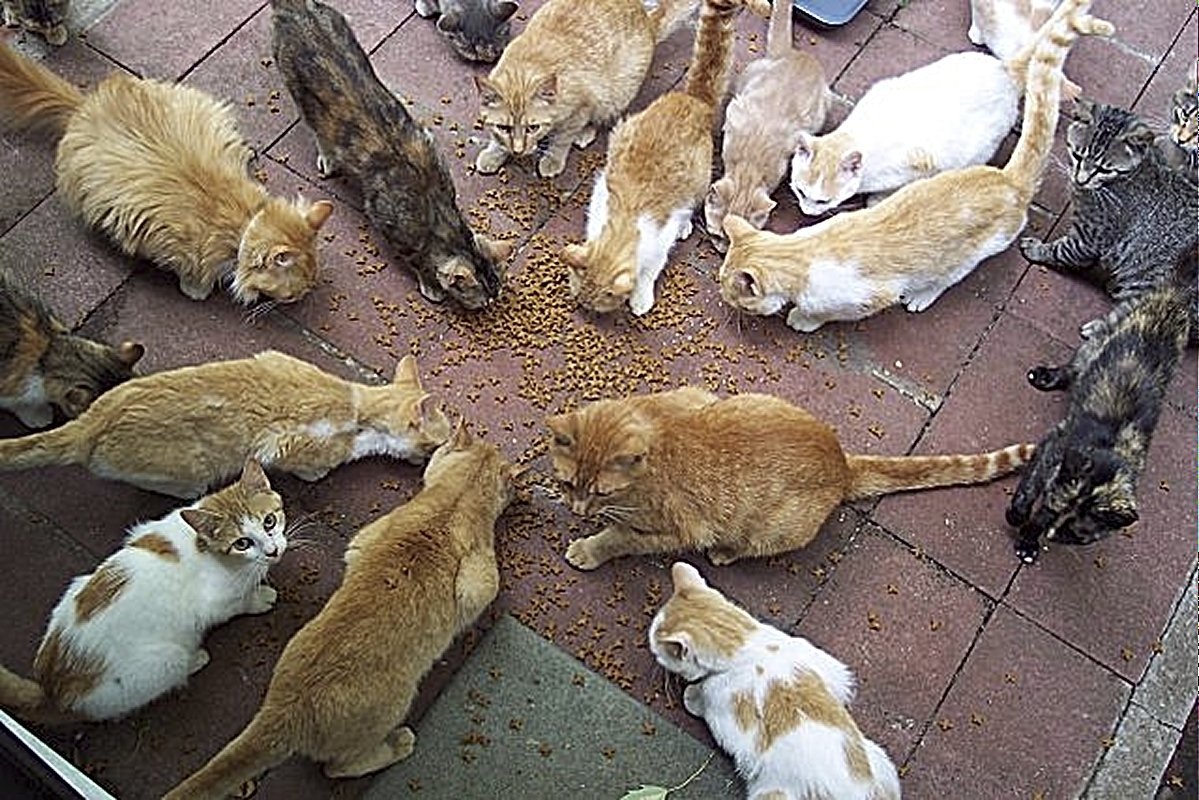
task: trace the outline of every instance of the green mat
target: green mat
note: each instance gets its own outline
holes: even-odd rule
[[[674,725],[643,706],[578,661],[507,615],[490,631],[416,727],[416,750],[410,758],[379,774],[363,797],[367,800],[406,798],[457,800],[548,800],[555,797],[583,800],[615,800],[644,784],[668,788],[682,783],[708,761],[713,752]],[[727,757],[717,752],[691,784],[669,795],[670,800],[741,798],[745,792]]]

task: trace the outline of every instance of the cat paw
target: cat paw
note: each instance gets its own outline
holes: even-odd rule
[[[703,716],[704,708],[702,689],[696,684],[690,684],[685,687],[683,695],[683,704],[685,709],[694,716]]]
[[[676,238],[679,241],[683,241],[689,238],[693,231],[693,222],[689,219],[684,222]]]
[[[189,666],[189,675],[195,674],[206,666],[210,661],[210,654],[204,648],[200,648],[193,654],[191,663]]]
[[[823,321],[809,319],[801,312],[796,308],[794,308],[788,313],[786,321],[788,326],[799,332],[809,333],[817,330],[824,324]]]
[[[490,142],[476,157],[475,167],[478,172],[484,174],[494,174],[505,164],[509,156],[508,152],[496,142]]]
[[[575,568],[586,571],[593,570],[600,566],[604,561],[596,557],[591,552],[589,537],[572,541],[568,547],[565,556],[566,560]]]
[[[1082,324],[1079,329],[1079,336],[1084,339],[1089,339],[1099,334],[1103,330],[1104,321],[1100,318],[1096,318]]]
[[[654,304],[654,298],[652,292],[643,295],[639,294],[635,294],[631,296],[629,302],[631,313],[635,316],[643,316],[651,310]]]
[[[1042,391],[1048,391],[1056,388],[1058,383],[1056,371],[1052,368],[1044,366],[1037,366],[1030,370],[1027,375],[1028,382],[1035,388]]]
[[[25,406],[12,410],[24,426],[31,428],[44,428],[51,424],[53,420],[53,408],[48,404],[37,406]]]
[[[397,760],[402,760],[408,757],[413,752],[416,739],[415,733],[407,726],[403,726],[390,732],[387,737],[387,742],[391,747]]]
[[[273,608],[277,600],[277,591],[272,587],[262,584],[257,586],[254,592],[249,599],[246,608],[246,613],[253,614],[259,614],[267,612]]]
[[[318,154],[316,162],[316,166],[318,173],[321,178],[330,178],[337,174],[337,168],[331,159],[318,149]]]
[[[580,149],[586,148],[595,140],[597,133],[596,128],[592,126],[588,126],[578,133],[574,138],[574,145]]]
[[[1039,263],[1045,258],[1045,246],[1042,241],[1034,237],[1022,237],[1019,242],[1018,247],[1023,257],[1032,262]]]
[[[715,566],[723,566],[731,564],[735,562],[741,558],[741,554],[731,548],[715,547],[707,550],[707,556],[710,562]]]
[[[423,297],[434,303],[440,303],[445,300],[446,294],[444,290],[439,286],[427,282],[422,278],[418,279],[419,289]]]
[[[439,3],[437,0],[415,0],[415,9],[418,15],[423,18],[427,18],[440,14]]]
[[[1025,508],[1019,508],[1015,501],[1005,510],[1005,519],[1010,527],[1017,528],[1023,526],[1027,521],[1029,517],[1029,510]]]
[[[982,45],[984,44],[981,31],[976,25],[971,24],[967,33],[968,38],[971,43],[977,45]]]
[[[1014,545],[1015,552],[1020,561],[1026,564],[1032,564],[1036,562],[1040,553],[1040,546],[1038,540],[1032,540],[1018,539]]]
[[[305,482],[313,482],[321,480],[331,471],[327,469],[301,470],[291,470],[291,473]]]
[[[213,288],[212,284],[206,284],[197,283],[180,278],[179,283],[180,291],[189,298],[196,301],[206,300],[212,292]]]
[[[566,158],[565,154],[547,153],[540,158],[538,162],[537,169],[539,175],[544,178],[552,178],[558,176],[565,170]]]

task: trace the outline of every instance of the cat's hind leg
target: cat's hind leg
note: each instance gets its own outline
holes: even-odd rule
[[[413,752],[416,736],[408,726],[401,726],[388,733],[384,740],[361,751],[342,754],[324,764],[324,774],[330,778],[352,778],[372,773],[405,759]]]

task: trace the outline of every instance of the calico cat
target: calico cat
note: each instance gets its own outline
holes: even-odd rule
[[[746,66],[739,79],[737,89],[725,112],[722,149],[723,176],[712,184],[705,199],[704,210],[706,228],[718,251],[726,249],[722,225],[725,214],[732,213],[743,217],[756,228],[762,229],[776,204],[770,197],[787,170],[787,164],[803,131],[818,131],[823,127],[831,95],[823,68],[815,57],[794,48],[791,5],[785,2],[776,2],[771,7],[765,55]]]
[[[66,204],[90,225],[104,232],[128,255],[142,257],[178,275],[180,291],[195,301],[207,298],[217,283],[228,281],[231,294],[247,305],[263,298],[285,303],[297,301],[317,285],[317,233],[334,209],[329,202],[288,201],[271,196],[246,171],[252,153],[236,129],[231,109],[208,95],[188,86],[115,74],[104,80],[88,95],[39,64],[0,45],[0,112],[17,127],[44,129],[61,136],[56,155],[56,185]]]
[[[1170,167],[1155,143],[1155,132],[1134,114],[1118,107],[1079,101],[1066,138],[1071,161],[1073,219],[1067,233],[1050,243],[1027,236],[1020,241],[1020,251],[1029,261],[1066,272],[1076,272],[1103,285],[1114,300],[1121,302],[1174,279],[1171,274],[1181,255],[1199,246],[1199,190],[1192,176]],[[1191,309],[1191,343],[1199,342],[1199,325],[1194,304]]]
[[[362,191],[367,215],[398,256],[415,271],[422,295],[437,303],[449,295],[469,310],[480,309],[499,296],[503,280],[502,261],[512,252],[510,244],[492,241],[471,231],[460,211],[452,178],[430,135],[412,119],[399,99],[379,81],[369,60],[342,14],[317,0],[273,0],[273,54],[289,91],[318,140],[318,170],[327,175],[339,168]]]
[[[486,78],[476,77],[482,119],[491,139],[476,158],[476,170],[492,175],[512,156],[536,155],[538,175],[549,178],[562,173],[572,144],[584,148],[594,140],[598,128],[620,117],[639,91],[650,64],[655,44],[670,35],[689,15],[697,0],[662,0],[650,11],[638,0],[589,0],[584,13],[574,0],[548,0],[533,15],[523,32],[512,40]]]
[[[0,471],[69,463],[84,466],[100,477],[124,481],[147,490],[184,498],[198,496],[235,473],[246,458],[255,458],[265,467],[289,472],[307,481],[317,481],[338,465],[368,456],[383,455],[419,463],[451,433],[446,416],[422,388],[414,359],[407,355],[398,363],[392,385],[369,386],[346,381],[303,361],[271,350],[250,358],[191,366],[135,378],[105,393],[77,418],[51,431],[0,441]]]
[[[1015,546],[1018,557],[1028,564],[1036,561],[1041,536],[1055,543],[1085,545],[1096,541],[1137,521],[1136,485],[1144,465],[1166,392],[1186,346],[1195,299],[1197,253],[1193,248],[1181,257],[1175,282],[1161,285],[1116,306],[1109,315],[1093,324],[1068,365],[1057,367],[1038,366],[1029,372],[1028,380],[1037,390],[1069,390],[1070,400],[1066,417],[1044,437],[1007,510],[1007,521],[1020,530]]]
[[[260,709],[244,730],[208,763],[168,793],[164,800],[223,798],[255,776],[297,754],[321,763],[329,778],[354,777],[377,771],[410,755],[416,736],[403,723],[422,677],[461,631],[469,627],[498,594],[499,577],[494,546],[494,525],[512,498],[512,469],[495,446],[472,442],[460,424],[453,437],[433,454],[425,471],[425,488],[410,501],[361,529],[348,545],[343,582],[316,616],[295,634],[281,654]]]
[[[68,36],[68,31],[66,23],[69,4],[69,0],[0,0],[0,7],[3,11],[4,24],[9,27],[18,27],[25,31],[40,34],[49,45],[60,46],[66,43]]]
[[[517,3],[510,0],[415,0],[415,10],[423,18],[437,17],[436,26],[438,31],[443,34],[456,53],[466,61],[492,63],[496,62],[508,41],[510,34],[510,19],[518,9]]]
[[[971,20],[967,35],[972,44],[984,46],[1000,59],[1006,61],[1016,58],[1036,37],[1040,28],[1049,18],[1060,0],[970,0]],[[1062,95],[1071,99],[1079,96],[1081,88],[1063,76]]]
[[[731,244],[720,270],[721,296],[738,310],[768,316],[794,302],[786,323],[796,331],[812,332],[827,322],[860,320],[899,302],[914,313],[927,309],[947,289],[966,277],[981,261],[1007,248],[1025,226],[1027,212],[1051,149],[1058,117],[1062,62],[1078,33],[1108,35],[1112,25],[1084,14],[1091,0],[1065,0],[1046,26],[1030,63],[1023,130],[1007,165],[1001,169],[987,165],[950,170],[906,186],[870,208],[834,217],[786,236],[755,230],[741,218],[730,214],[723,223]]]
[[[287,545],[283,506],[258,463],[248,460],[238,482],[155,521],[140,523],[129,529],[124,546],[100,564],[93,573],[75,578],[54,610],[34,662],[36,681],[23,679],[0,666],[0,707],[39,723],[112,719],[126,714],[179,687],[209,662],[209,653],[200,645],[205,631],[239,614],[262,614],[272,609],[278,593],[262,582],[269,567],[280,559]]]
[[[703,0],[692,59],[682,90],[664,93],[642,111],[625,119],[612,131],[605,168],[597,176],[589,206],[585,245],[567,245],[560,254],[567,265],[571,296],[583,307],[602,313],[612,312],[627,302],[634,316],[646,314],[654,305],[654,284],[666,265],[673,243],[691,235],[693,209],[703,200],[710,177],[713,145],[712,130],[726,89],[731,66],[735,15],[742,9],[743,0]]]
[[[102,393],[132,377],[132,369],[145,352],[143,345],[127,341],[115,348],[71,333],[65,324],[43,303],[16,283],[10,275],[0,271],[0,409],[12,412],[28,427],[41,428],[52,423],[55,407],[68,418],[77,417]]]
[[[1024,464],[1032,454],[1032,445],[1014,445],[985,454],[917,457],[880,457],[845,455],[831,428],[785,400],[765,395],[747,394],[721,399],[699,389],[688,389],[591,403],[576,411],[548,417],[547,424],[553,435],[550,451],[554,472],[574,513],[609,523],[599,534],[573,541],[565,554],[569,563],[587,571],[621,555],[706,549],[712,564],[725,565],[742,558],[780,553],[802,547],[814,537],[833,509],[843,502],[902,491],[990,481]]]
[[[1168,163],[1177,168],[1185,170],[1190,174],[1199,177],[1199,74],[1199,60],[1193,60],[1190,66],[1185,86],[1173,95],[1171,103],[1171,114],[1168,145],[1165,149]]]
[[[749,799],[827,798],[839,800],[899,800],[901,792],[897,770],[883,749],[862,734],[846,707],[853,698],[855,679],[847,666],[801,637],[794,637],[759,621],[707,584],[696,568],[678,561],[672,567],[673,594],[655,616],[649,630],[649,645],[659,665],[689,681],[682,698],[687,712],[705,719],[714,738],[732,757],[746,784]]]

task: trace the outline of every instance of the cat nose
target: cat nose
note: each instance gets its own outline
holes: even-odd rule
[[[278,548],[273,546],[264,549],[264,554],[269,558],[275,558],[279,553]]]

